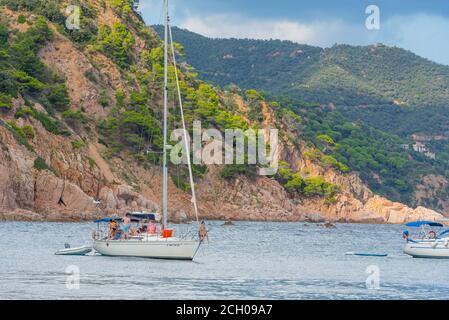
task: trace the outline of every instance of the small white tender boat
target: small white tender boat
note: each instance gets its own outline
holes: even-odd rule
[[[87,245],[79,247],[72,248],[67,244],[66,243],[65,249],[61,249],[55,252],[55,255],[85,255],[91,252],[94,249],[90,246],[87,246]]]
[[[404,248],[404,253],[405,253],[415,258],[438,258],[442,259],[449,258],[449,229],[443,231],[438,234],[434,229],[426,230],[432,227],[443,227],[443,224],[437,222],[425,221],[418,221],[405,224],[409,227],[420,227],[421,231],[418,237],[414,239],[410,239],[408,230],[404,231],[403,236],[407,242]]]

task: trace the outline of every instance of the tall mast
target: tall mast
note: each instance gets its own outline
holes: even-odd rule
[[[178,99],[181,117],[183,128],[185,145],[185,149],[187,156],[187,162],[188,166],[192,197],[191,201],[193,205],[197,223],[199,225],[198,207],[197,204],[195,190],[192,168],[190,157],[190,152],[188,135],[186,127],[183,107],[182,98],[179,82],[178,71],[176,63],[176,56],[174,48],[172,31],[170,22],[169,20],[168,28],[170,45],[173,61],[174,70],[177,90],[178,95]]]
[[[167,158],[167,128],[168,106],[168,35],[168,25],[169,21],[168,4],[168,0],[164,0],[164,9],[165,31],[164,38],[165,42],[164,49],[164,110],[163,133],[163,197],[162,201],[163,217],[163,224],[164,228],[167,228],[168,212],[167,204],[168,190],[168,181]]]

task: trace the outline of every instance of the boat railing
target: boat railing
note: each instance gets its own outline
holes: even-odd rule
[[[161,239],[159,240],[168,240],[173,237],[171,232],[169,236],[163,236],[162,231],[155,234],[151,234],[146,231],[137,234],[129,235],[127,240],[134,240],[149,241],[154,240],[153,236]],[[110,240],[112,241],[117,240],[121,240],[121,241],[125,240],[122,233],[119,239],[110,239],[110,232],[107,227],[100,227],[100,224],[98,224],[97,228],[92,231],[92,240]],[[190,230],[177,230],[176,234],[176,238],[182,240],[195,240],[199,237],[196,231]],[[118,231],[121,233],[123,231]]]

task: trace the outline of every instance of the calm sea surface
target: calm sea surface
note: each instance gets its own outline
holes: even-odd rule
[[[82,256],[56,256],[53,252],[64,247],[65,241],[76,246],[90,243],[90,232],[96,226],[92,223],[34,223],[4,222],[0,225],[0,298],[5,299],[421,299],[449,299],[449,260],[412,259],[402,253],[403,242],[401,238],[402,226],[380,225],[337,224],[336,229],[326,229],[315,224],[295,223],[238,222],[232,227],[221,226],[222,222],[209,222],[211,243],[202,245],[194,261],[170,261],[132,258],[105,257],[100,255]],[[80,269],[80,289],[67,289],[66,282],[71,265]],[[348,251],[386,252],[390,255],[384,258],[347,256]],[[366,281],[375,285],[376,273],[370,276],[367,270],[379,270],[379,289],[368,289]],[[175,226],[175,230],[183,232],[194,225]]]

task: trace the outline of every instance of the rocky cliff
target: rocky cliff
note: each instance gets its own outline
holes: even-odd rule
[[[65,81],[70,102],[66,112],[53,112],[35,95],[20,91],[12,98],[9,106],[0,110],[0,218],[4,220],[53,220],[76,221],[89,219],[107,214],[119,214],[130,210],[159,211],[161,195],[161,170],[159,164],[142,160],[141,154],[126,145],[117,151],[112,143],[104,143],[107,136],[99,131],[99,123],[118,113],[118,92],[123,92],[128,98],[136,90],[149,90],[149,100],[155,119],[160,112],[161,87],[147,80],[141,82],[138,68],[120,66],[106,51],[97,49],[94,44],[80,46],[51,19],[47,22],[53,36],[38,51],[38,56],[47,68]],[[271,177],[239,175],[230,179],[222,178],[220,166],[209,166],[202,176],[196,177],[201,218],[213,219],[284,221],[323,220],[386,223],[399,223],[419,219],[440,220],[444,216],[434,211],[420,207],[413,209],[377,196],[353,173],[343,173],[319,163],[305,156],[310,147],[289,127],[289,123],[278,118],[269,104],[261,102],[261,117],[257,121],[260,127],[278,127],[283,133],[277,153],[278,157],[289,164],[293,170],[309,177],[321,176],[328,182],[340,187],[332,202],[318,196],[306,196],[291,193],[277,180]],[[145,54],[156,55],[160,41],[151,30],[141,27],[142,22],[137,15],[107,1],[82,1],[93,13],[91,19],[97,25],[103,25],[113,28],[115,21],[127,27],[134,40],[128,49],[130,57],[140,57]],[[1,20],[10,31],[9,40],[27,31],[39,15],[33,11],[0,7]],[[169,187],[169,207],[172,221],[183,221],[192,217],[190,195],[174,181],[173,175]],[[249,102],[238,94],[232,94],[213,89],[220,99],[231,103],[219,102],[216,108],[236,108],[229,112],[238,114],[251,125]],[[64,127],[63,134],[49,131],[48,122],[45,117]],[[198,91],[199,81],[185,79],[186,86]],[[32,134],[24,134],[26,128],[32,128]],[[25,17],[29,23],[17,23]],[[158,75],[149,71],[147,75]]]

